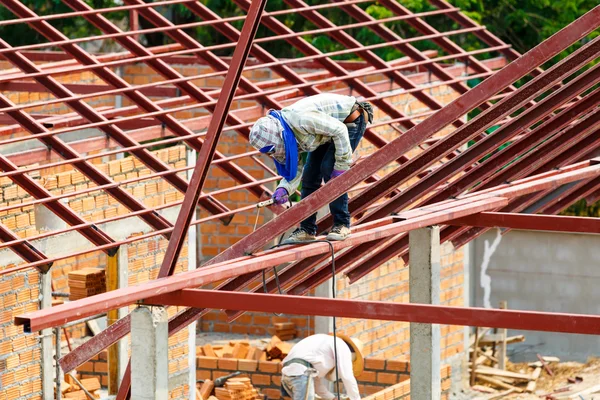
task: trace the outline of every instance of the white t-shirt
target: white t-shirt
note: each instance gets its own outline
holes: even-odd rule
[[[327,388],[323,381],[327,375],[335,366],[334,338],[330,335],[321,334],[317,334],[308,337],[297,343],[283,361],[284,365],[287,361],[297,358],[309,362],[317,372],[318,374],[315,378],[315,392],[322,398],[326,400],[334,399],[335,397]],[[352,365],[352,354],[348,345],[342,339],[337,338],[338,371],[339,377],[343,383],[347,394],[350,400],[360,400],[360,396],[356,379],[353,374]],[[307,367],[301,364],[293,363],[282,369],[282,374],[288,376],[295,376],[302,375],[306,371]]]

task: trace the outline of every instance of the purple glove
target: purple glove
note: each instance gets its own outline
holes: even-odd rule
[[[341,175],[346,171],[342,170],[338,170],[334,169],[331,174],[330,179],[333,179]]]
[[[282,187],[278,187],[275,191],[272,196],[273,201],[274,200],[275,204],[282,205],[288,202],[288,194],[286,189]]]

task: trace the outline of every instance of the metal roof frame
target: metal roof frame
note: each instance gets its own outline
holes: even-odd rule
[[[337,268],[354,282],[394,256],[408,257],[408,230],[431,224],[444,224],[440,237],[460,246],[498,223],[508,228],[577,229],[598,233],[597,221],[553,216],[578,199],[600,197],[598,116],[600,67],[593,67],[570,80],[565,79],[586,66],[600,52],[600,38],[596,38],[545,72],[539,66],[600,27],[600,5],[523,56],[443,0],[429,0],[437,11],[415,14],[393,0],[379,1],[395,16],[376,21],[358,6],[370,0],[361,0],[309,6],[301,0],[286,0],[289,9],[263,13],[265,1],[235,0],[245,17],[222,18],[199,2],[184,0],[145,3],[141,0],[125,0],[125,5],[96,11],[81,0],[64,0],[75,11],[52,16],[48,19],[82,17],[101,31],[98,36],[71,40],[17,0],[1,0],[19,18],[0,22],[0,26],[25,23],[48,39],[48,43],[15,47],[0,40],[0,54],[17,68],[0,74],[0,90],[42,90],[54,94],[51,104],[67,106],[71,111],[63,116],[29,113],[36,104],[14,104],[0,93],[0,116],[14,120],[19,125],[0,127],[1,146],[34,139],[49,147],[54,157],[49,165],[71,165],[97,185],[77,192],[105,191],[154,229],[133,239],[116,241],[97,228],[100,223],[119,220],[122,216],[89,222],[59,201],[70,195],[52,195],[27,174],[42,168],[20,169],[14,162],[27,163],[26,154],[0,155],[0,176],[13,180],[35,199],[28,204],[43,204],[68,223],[67,229],[21,238],[0,224],[0,247],[9,248],[26,260],[24,264],[1,271],[1,275],[34,267],[46,272],[53,261],[73,255],[50,257],[34,249],[33,240],[77,230],[95,245],[95,250],[111,254],[122,244],[158,235],[171,238],[159,274],[161,280],[17,317],[17,322],[29,324],[29,329],[58,325],[74,318],[74,309],[89,314],[154,297],[157,287],[172,294],[162,296],[162,302],[191,306],[169,321],[170,333],[177,332],[205,312],[193,298],[200,284],[230,278],[213,293],[217,302],[225,307],[242,294],[225,292],[243,289],[257,278],[257,272],[285,260],[292,263],[283,269],[280,278],[290,294],[304,294],[330,275],[326,243],[260,252],[262,246],[343,192],[356,191],[350,210],[359,219],[348,241],[333,244],[338,254]],[[370,126],[364,138],[380,149],[354,165],[341,180],[334,180],[289,210],[274,209],[278,216],[208,262],[203,269],[171,276],[188,226],[214,220],[228,223],[235,213],[253,209],[253,205],[229,209],[214,197],[233,190],[246,190],[259,198],[271,195],[266,185],[279,177],[252,152],[228,155],[215,151],[219,137],[225,126],[247,139],[251,120],[261,115],[262,107],[278,108],[305,95],[320,93],[334,83],[341,83],[378,107],[389,119]],[[149,208],[123,189],[125,184],[151,178],[162,178],[185,195],[183,201]],[[128,151],[152,171],[150,175],[117,183],[90,163],[93,158]],[[71,370],[129,332],[129,319],[125,317],[59,361],[64,370]],[[178,174],[193,168],[172,168],[149,152],[153,145],[139,142],[158,138],[157,144],[185,143],[200,154],[189,183]],[[110,68],[141,62],[157,72],[164,80],[142,85],[129,84]],[[439,307],[434,310],[443,322],[448,311],[460,313],[467,323],[497,316],[507,328],[517,320],[517,314]],[[134,23],[130,32],[124,32],[104,15],[115,10],[126,10],[144,16],[154,27],[142,30]],[[232,42],[205,48],[182,29],[209,25]],[[157,5],[182,4],[201,21],[176,26],[155,10]],[[203,183],[211,165],[222,168],[239,186],[203,193]],[[400,91],[425,104],[430,109],[417,115],[404,115],[389,100]],[[305,56],[298,59],[278,60],[260,45],[270,40],[283,40]],[[98,39],[115,41],[125,49],[119,53],[95,56],[78,45]],[[294,32],[275,17],[292,12],[301,14],[317,27],[309,32]],[[89,106],[86,100],[102,95],[126,96],[133,104],[120,109]],[[324,54],[302,37],[308,34],[326,34],[345,49]],[[87,86],[59,83],[57,76],[88,70],[103,83]],[[187,58],[208,65],[213,71],[194,76],[183,76],[172,65]],[[98,129],[108,136],[71,143],[59,139],[59,134],[87,128]],[[149,32],[163,32],[176,43],[148,49],[135,38]],[[357,22],[339,27],[318,12],[332,6],[340,7]],[[465,51],[451,39],[456,34],[473,34],[489,47],[479,51]],[[512,62],[495,74],[489,63],[475,57],[483,51],[498,51]],[[386,43],[365,46],[344,30],[361,27],[369,29]],[[445,107],[426,91],[445,85],[463,95]],[[450,17],[460,28],[442,33],[424,20],[433,15]],[[422,35],[403,39],[383,23],[403,20]],[[235,163],[249,157],[270,177],[258,181]],[[407,56],[391,62],[382,61],[372,50],[393,46]],[[267,68],[280,77],[255,83],[241,72]],[[221,90],[201,88],[191,81],[211,77],[227,77]],[[423,85],[400,71],[417,70],[429,72],[439,81]],[[200,107],[213,115],[180,121],[172,114]],[[413,43],[431,39],[447,56],[419,51]],[[178,221],[173,226],[156,211],[181,204]],[[539,313],[535,328],[560,329],[548,313]],[[442,61],[465,60],[468,77],[460,77]],[[353,53],[366,62],[362,67],[334,60],[334,56]],[[233,111],[229,109],[232,100],[255,100],[257,107]],[[322,71],[300,74],[291,67],[305,62],[322,67]],[[244,294],[258,307],[265,307],[272,295]],[[389,125],[401,134],[389,142],[376,130]],[[276,35],[253,40],[259,22]],[[192,212],[199,203],[212,215],[192,221]],[[235,48],[229,63],[215,55],[214,51]],[[485,79],[472,91],[464,82],[471,76]],[[80,154],[104,143],[111,146],[97,155]],[[129,377],[127,373],[117,398],[127,398]],[[476,107],[482,113],[467,123],[460,119]],[[513,83],[529,74],[535,78],[517,90]],[[350,303],[337,301],[328,306],[346,313]],[[439,139],[432,136],[449,125],[457,130]],[[31,52],[49,46],[62,48],[60,53]],[[425,150],[410,159],[406,153],[417,145]],[[565,321],[588,320],[592,317],[565,315]],[[382,177],[375,174],[389,164],[394,171]],[[181,91],[182,97],[156,100],[148,96],[170,96]],[[371,75],[382,76],[388,81],[364,82]],[[241,33],[230,23],[246,19]],[[501,127],[489,135],[484,131],[495,123]],[[406,190],[398,187],[410,179],[417,179]],[[232,320],[244,311],[229,310],[228,315]],[[460,146],[471,139],[477,143],[465,150]],[[400,305],[393,311],[401,313],[412,308]],[[320,221],[321,230],[327,229],[330,219]],[[390,305],[380,304],[381,318]],[[384,86],[398,91],[381,94]],[[274,282],[267,282],[269,292],[275,290]],[[256,58],[244,68],[249,54]],[[550,215],[536,216],[521,213],[541,213]]]

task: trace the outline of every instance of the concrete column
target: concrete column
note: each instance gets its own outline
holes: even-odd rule
[[[333,318],[326,316],[314,316],[315,326],[315,334],[327,334],[333,331]],[[332,280],[330,279],[315,288],[315,296],[325,298],[332,298],[333,293],[332,288]]]
[[[168,315],[165,307],[153,307],[141,306],[132,311],[131,331],[131,398],[138,400],[168,400],[168,395]]]
[[[55,372],[53,366],[53,332],[52,328],[48,328],[41,331],[41,346],[42,368],[42,394],[43,400],[54,400],[54,381],[53,383]],[[51,278],[51,273],[50,271],[45,274],[41,274],[41,295],[40,308],[45,309],[51,307],[52,301]]]
[[[410,353],[411,371],[410,375],[411,389],[411,400],[439,400],[441,396],[440,328],[438,324],[410,323]],[[410,303],[433,304],[439,304],[440,294],[440,235],[438,226],[434,226],[411,231],[409,235],[410,256],[409,279]]]
[[[108,386],[109,394],[116,395],[128,362],[127,343],[127,339],[122,339],[108,348],[108,365],[109,379]],[[125,287],[128,285],[128,249],[127,245],[121,245],[115,255],[108,258],[106,271],[107,275],[107,290],[110,291]],[[107,326],[111,325],[128,314],[128,308],[124,307],[119,309],[109,311],[107,315]]]
[[[197,322],[194,322],[188,326],[188,374],[189,400],[196,400],[196,394],[195,390],[196,380],[196,336]],[[198,245],[197,234],[199,226],[193,226],[188,229],[188,269],[189,271],[197,269],[197,247]],[[196,162],[196,151],[188,149],[186,155],[186,162],[187,166],[193,166]],[[188,181],[190,180],[194,170],[189,170],[187,174]],[[194,214],[194,218],[198,217],[196,211]]]

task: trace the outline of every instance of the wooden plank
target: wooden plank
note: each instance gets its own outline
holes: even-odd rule
[[[506,360],[507,338],[507,329],[500,329],[499,332],[502,338],[498,345],[498,354],[496,355],[498,359],[498,368],[506,371]],[[507,309],[508,305],[507,306],[507,301],[500,301],[500,309]]]
[[[532,379],[530,375],[507,371],[502,370],[495,368],[483,366],[478,366],[475,373],[479,374],[491,376],[495,376],[508,378],[512,378],[518,380],[529,381]]]
[[[479,342],[481,347],[500,343],[504,340],[501,334],[488,334],[481,338]],[[518,335],[516,336],[506,337],[506,343],[509,344],[523,342],[525,341],[525,335]]]
[[[475,373],[477,366],[477,349],[479,349],[479,327],[475,327],[475,336],[473,344],[474,346],[475,351],[473,351],[471,363],[471,367],[470,386],[474,386],[476,374]]]
[[[514,387],[503,392],[496,394],[492,395],[485,400],[494,400],[501,399],[510,394],[515,392],[515,391]]]
[[[595,393],[600,392],[600,383],[599,385],[595,385],[586,389],[580,391],[572,394],[569,397],[569,399],[579,399],[580,397],[581,396]]]
[[[523,389],[514,386],[493,378],[486,376],[477,374],[477,379],[486,382],[504,389],[514,389],[514,391],[518,393],[522,393]]]
[[[531,374],[532,380],[528,383],[525,391],[529,393],[533,393],[536,388],[537,382],[537,380],[541,374],[542,369],[543,368],[539,367],[534,370],[535,371]]]

